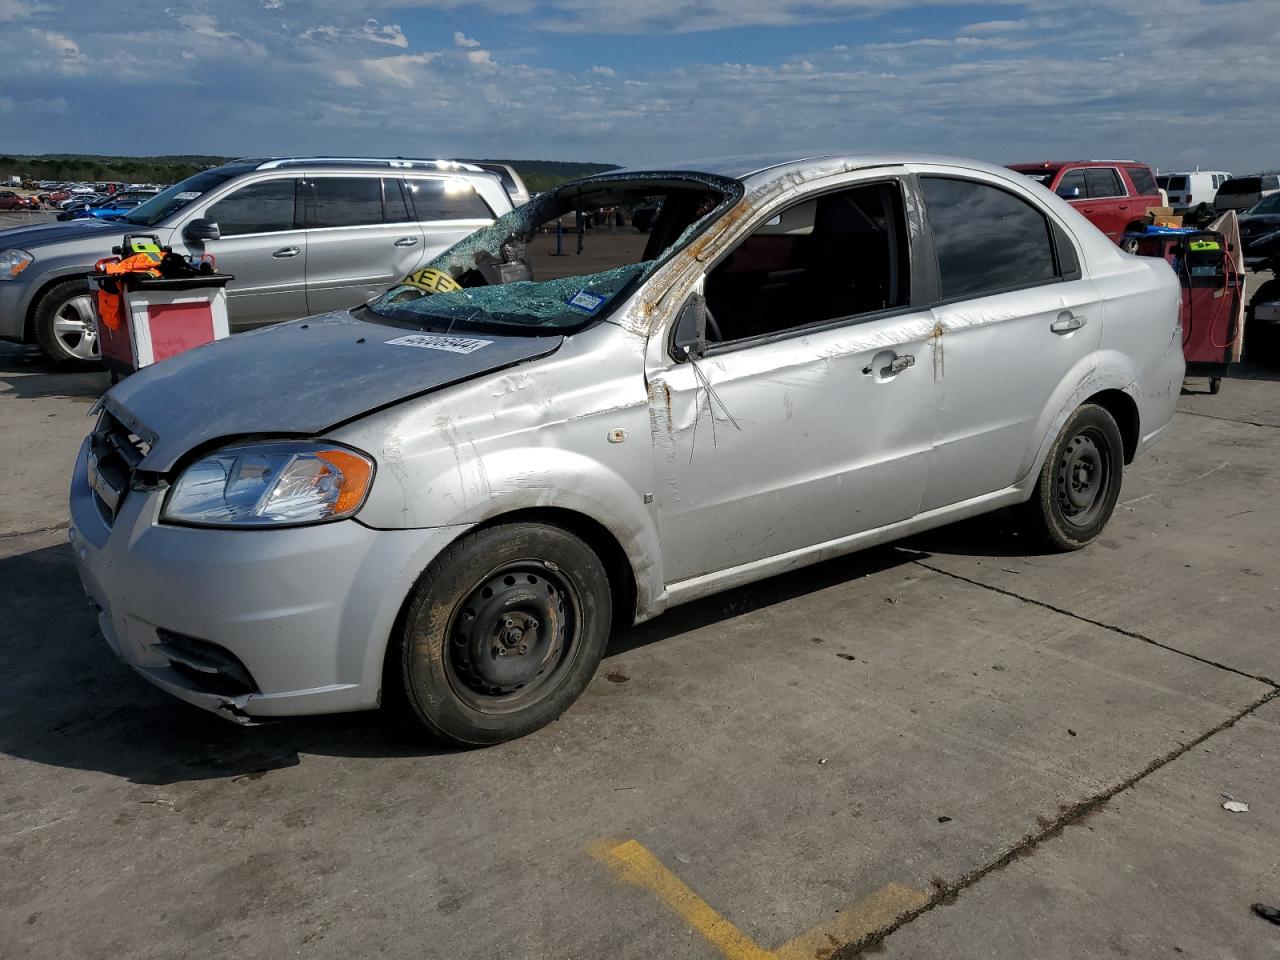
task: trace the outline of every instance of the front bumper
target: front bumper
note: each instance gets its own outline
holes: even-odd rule
[[[258,717],[340,712],[373,708],[379,703],[384,651],[403,601],[426,565],[465,528],[445,527],[408,530],[374,530],[351,520],[303,527],[269,530],[224,530],[181,527],[158,523],[163,492],[129,490],[113,521],[89,485],[87,440],[75,466],[70,495],[71,523],[69,536],[84,589],[97,608],[104,637],[119,658],[147,679],[178,698],[243,723]],[[251,692],[224,692],[175,659],[164,641],[168,632],[215,646],[240,662],[252,679]]]
[[[25,322],[28,300],[31,290],[31,284],[19,278],[10,280],[0,281],[0,340],[22,342],[25,332]]]

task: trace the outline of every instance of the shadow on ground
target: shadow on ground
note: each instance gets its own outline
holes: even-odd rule
[[[34,399],[52,397],[62,397],[90,402],[95,401],[110,388],[109,374],[100,367],[80,368],[50,362],[36,347],[5,344],[0,346],[0,391],[21,399]]]
[[[0,603],[8,612],[9,628],[0,639],[0,674],[10,678],[0,710],[0,752],[41,764],[103,772],[137,783],[154,785],[245,776],[298,764],[300,753],[348,757],[444,756],[454,751],[392,726],[377,712],[291,719],[246,729],[176,700],[155,689],[115,659],[98,632],[96,618],[79,585],[69,547],[59,544],[0,559]],[[834,560],[680,607],[663,616],[614,636],[605,660],[649,644],[913,561],[917,555],[885,547]]]

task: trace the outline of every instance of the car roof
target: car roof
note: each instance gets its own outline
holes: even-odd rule
[[[1055,169],[1068,166],[1075,167],[1126,166],[1140,166],[1145,167],[1150,166],[1138,160],[1128,159],[1103,159],[1101,160],[1076,160],[1050,161],[1007,164],[1008,168],[1021,172],[1025,171],[1043,169]]]
[[[806,174],[823,175],[830,173],[834,167],[851,171],[879,167],[893,167],[914,164],[941,165],[987,172],[1008,178],[1009,168],[967,158],[923,153],[868,153],[795,154],[764,154],[715,158],[612,171],[598,176],[607,177],[639,173],[698,174],[718,176],[760,185],[797,175],[806,180]]]

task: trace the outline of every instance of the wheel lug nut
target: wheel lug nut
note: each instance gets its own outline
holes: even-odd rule
[[[504,627],[510,628],[514,626],[514,622],[511,618],[504,619]]]
[[[525,654],[527,651],[527,645],[521,644],[518,649],[519,654]]]

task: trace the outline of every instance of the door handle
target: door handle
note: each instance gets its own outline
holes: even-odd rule
[[[401,237],[394,242],[394,246],[399,247],[412,247],[418,243],[418,238],[414,237]]]
[[[1083,327],[1087,324],[1087,319],[1073,314],[1068,311],[1063,311],[1050,325],[1050,329],[1054,334],[1064,335]]]
[[[290,258],[299,254],[301,250],[297,247],[286,247],[275,251],[272,255],[273,258],[282,259]]]
[[[916,358],[912,355],[896,355],[880,368],[879,377],[890,377],[899,373],[914,365]],[[862,373],[869,376],[876,372],[876,363],[875,361],[862,369]]]

